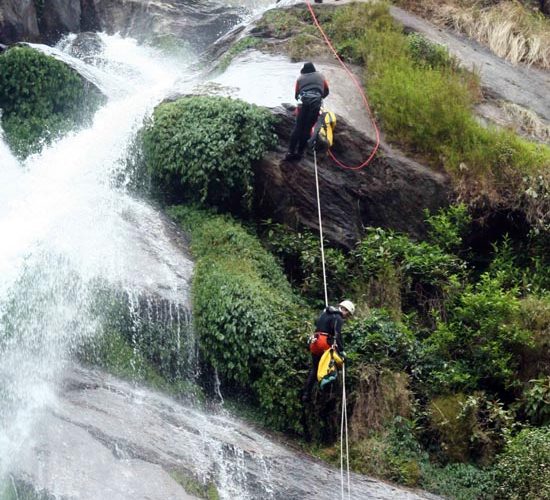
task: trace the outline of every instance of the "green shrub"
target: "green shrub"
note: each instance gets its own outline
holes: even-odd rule
[[[366,318],[352,321],[346,328],[346,343],[350,360],[375,365],[379,367],[386,366],[399,370],[410,369],[414,372],[418,346],[414,335],[402,324],[394,322],[385,311],[372,309]]]
[[[241,390],[258,402],[264,414],[264,420],[277,429],[301,430],[301,409],[297,392],[303,383],[308,362],[306,357],[305,340],[310,327],[305,323],[309,313],[293,293],[275,259],[262,248],[258,240],[248,233],[237,223],[223,216],[204,216],[192,209],[184,207],[172,207],[169,212],[182,226],[191,230],[193,255],[197,260],[193,283],[193,304],[196,330],[199,337],[202,356],[220,375],[222,382]]]
[[[532,344],[532,335],[522,327],[520,319],[520,303],[515,289],[503,290],[500,279],[484,274],[476,285],[467,285],[463,292],[454,297],[453,302],[447,306],[448,322],[440,321],[427,343],[432,355],[439,360],[440,368],[433,371],[432,376],[443,387],[459,389],[472,389],[483,387],[495,389],[512,387],[518,383],[516,376],[520,356],[521,348]]]
[[[497,498],[537,500],[550,499],[550,427],[546,426],[538,429],[525,429],[509,441],[504,452],[499,457],[495,468],[498,487],[497,492]]]
[[[458,500],[470,500],[474,499],[483,500],[493,499],[496,486],[493,469],[481,469],[469,464],[457,463],[447,465],[441,468],[426,461],[421,463],[422,478],[420,486],[429,491],[437,494],[442,495],[446,498]]]
[[[373,31],[387,32],[395,28],[396,24],[389,12],[389,8],[386,2],[378,2],[358,3],[352,4],[336,10],[326,27],[327,34],[333,42],[339,54],[354,63],[367,63],[364,45],[369,43],[369,34]]]
[[[527,416],[534,425],[550,425],[550,375],[539,379],[534,379],[529,381],[529,388],[524,392],[525,410]]]
[[[461,203],[444,209],[440,209],[436,214],[430,214],[426,209],[425,213],[426,217],[426,221],[429,227],[429,233],[428,238],[430,242],[445,251],[451,253],[456,253],[462,245],[463,237],[471,222],[471,217],[465,204]]]
[[[446,68],[453,69],[457,67],[458,63],[450,56],[447,48],[441,45],[431,42],[421,34],[413,32],[408,35],[409,50],[414,61],[418,64],[433,69],[442,69]]]
[[[219,97],[196,96],[160,104],[154,111],[152,120],[147,124],[143,133],[144,156],[149,170],[159,185],[175,187],[182,198],[189,201],[239,208],[248,208],[252,198],[253,182],[252,163],[261,158],[268,148],[274,146],[276,138],[272,132],[273,118],[269,111],[240,101]]]
[[[286,273],[293,285],[299,288],[301,293],[317,299],[324,299],[323,290],[322,264],[320,250],[320,241],[317,235],[308,230],[300,231],[293,230],[281,224],[275,224],[268,221],[265,225],[263,239],[268,249],[282,261]],[[327,286],[335,296],[343,296],[345,290],[349,287],[349,283],[352,273],[349,268],[349,262],[342,250],[332,247],[330,241],[324,239],[325,249],[325,263],[327,282]]]
[[[77,126],[90,123],[92,115],[100,104],[104,102],[104,98],[98,90],[65,64],[30,47],[17,46],[8,50],[0,56],[0,107],[3,111],[2,116],[2,124],[5,131],[7,140],[14,152],[21,157],[39,151],[43,145],[48,143]]]
[[[425,242],[415,242],[405,235],[380,228],[367,228],[365,237],[358,243],[353,255],[358,273],[357,281],[370,281],[371,289],[367,292],[373,305],[401,310],[412,307],[420,311],[426,320],[434,311],[440,314],[444,298],[450,290],[456,288],[457,277],[464,273],[465,264],[454,255],[446,253],[438,246]]]

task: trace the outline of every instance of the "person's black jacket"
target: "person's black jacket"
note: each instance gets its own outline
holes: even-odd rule
[[[299,99],[300,95],[309,92],[317,92],[323,99],[329,95],[329,88],[328,83],[324,76],[316,70],[312,63],[306,63],[302,69],[295,86],[295,99]]]
[[[342,339],[341,331],[344,320],[342,314],[339,309],[331,306],[329,306],[322,312],[317,321],[316,326],[316,332],[323,332],[329,335],[328,341],[331,346],[335,342],[339,352],[342,353],[344,349]]]

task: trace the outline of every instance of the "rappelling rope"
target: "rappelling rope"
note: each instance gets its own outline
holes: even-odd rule
[[[380,145],[380,133],[378,128],[367,98],[362,86],[353,73],[349,69],[338,54],[331,42],[319,23],[309,0],[304,0],[313,19],[314,23],[320,32],[329,48],[352,80],[360,93],[374,128],[376,137],[376,143],[369,157],[361,164],[357,166],[350,166],[346,165],[337,159],[329,149],[329,155],[336,164],[345,169],[354,170],[362,169],[370,163],[374,157]]]
[[[345,362],[342,367],[342,414],[341,437],[341,448],[340,452],[341,456],[341,476],[342,500],[344,499],[343,474],[343,442],[342,436],[345,435],[345,450],[346,458],[347,482],[348,500],[352,499],[351,498],[350,470],[349,463],[349,453],[348,430],[347,403],[347,399],[345,381]]]
[[[317,164],[316,151],[314,147],[313,151],[314,159],[315,175],[316,189],[317,201],[318,215],[320,238],[320,242],[321,256],[323,279],[324,289],[325,307],[328,307],[328,294],[327,287],[326,270],[324,248],[323,234],[322,223],[321,210],[320,195]]]
[[[349,457],[348,429],[347,410],[347,401],[345,385],[345,363],[342,367],[342,411],[340,437],[340,454],[341,476],[341,492],[342,500],[344,500],[344,434],[345,436],[345,448],[347,475],[347,482],[348,500],[351,496]],[[320,238],[320,244],[322,267],[324,289],[325,307],[328,307],[328,297],[324,246],[321,211],[320,194],[316,150],[314,146],[313,150],[314,166],[317,202]]]

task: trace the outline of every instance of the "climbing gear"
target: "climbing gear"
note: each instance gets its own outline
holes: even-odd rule
[[[357,88],[363,100],[365,107],[367,110],[376,135],[376,143],[370,155],[364,162],[357,166],[348,166],[338,160],[329,149],[329,155],[336,164],[342,168],[350,170],[359,170],[370,164],[376,154],[380,145],[380,133],[378,128],[372,111],[365,93],[360,83],[356,77],[346,65],[338,54],[331,42],[319,23],[311,4],[309,0],[305,0],[306,5],[312,17],[314,23],[324,38],[325,42],[341,65],[347,73]]]
[[[328,334],[323,332],[316,332],[309,340],[309,348],[310,352],[314,355],[319,356],[323,355],[323,353],[331,348],[328,342]]]
[[[316,149],[320,152],[323,152],[329,149],[333,143],[333,131],[336,124],[336,116],[333,112],[321,110],[321,112],[313,129],[311,137],[308,142],[308,146],[312,149]]]
[[[299,98],[303,106],[304,105],[312,107],[321,106],[322,102],[322,97],[320,93],[315,90],[307,90],[300,93]]]
[[[339,306],[345,308],[348,312],[349,310],[350,315],[353,315],[355,311],[355,307],[354,303],[349,300],[345,300],[341,302],[340,302]]]
[[[332,346],[331,348],[325,351],[319,362],[317,373],[317,380],[318,380],[320,389],[322,389],[337,379],[337,368],[342,368],[344,361]]]

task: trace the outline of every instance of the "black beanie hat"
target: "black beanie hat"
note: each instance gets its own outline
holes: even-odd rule
[[[303,74],[308,73],[312,73],[316,71],[316,69],[312,62],[306,62],[301,70],[302,75]]]

